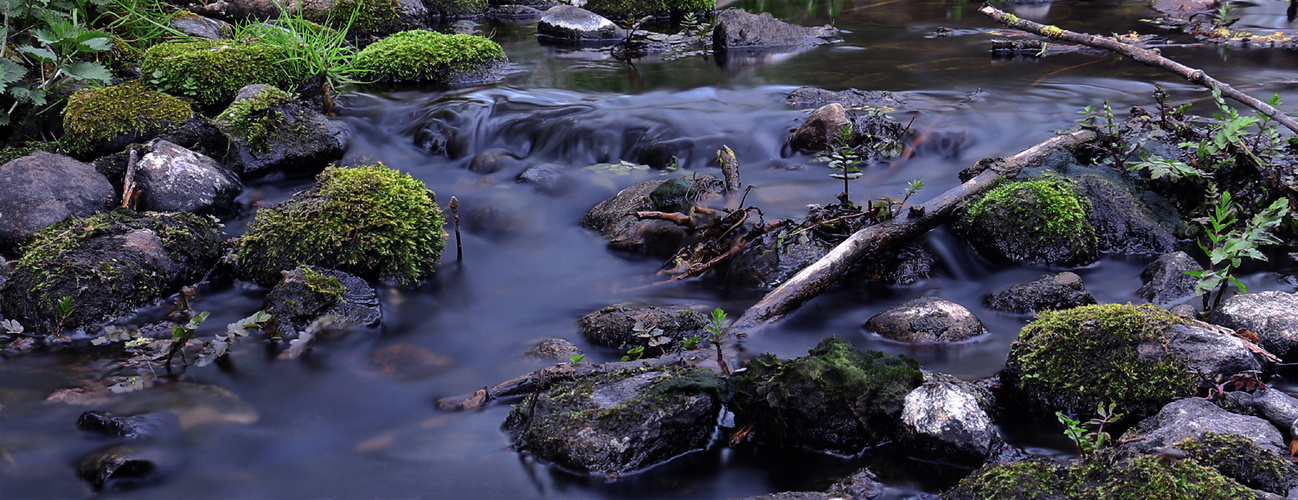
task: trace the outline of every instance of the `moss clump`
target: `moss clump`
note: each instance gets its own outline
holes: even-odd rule
[[[401,21],[400,3],[396,0],[339,0],[333,4],[332,8],[322,16],[317,16],[316,22],[327,24],[332,28],[346,28],[351,36],[388,33],[400,29]],[[352,17],[354,11],[356,17]]]
[[[830,337],[823,340],[804,357],[784,362],[769,354],[763,354],[746,364],[747,369],[731,377],[729,405],[734,412],[737,426],[753,425],[756,439],[779,446],[810,448],[850,454],[893,437],[906,394],[924,382],[916,360],[903,356],[890,356],[876,351],[860,352],[842,337]]]
[[[345,288],[337,277],[326,275],[307,266],[300,266],[307,288],[316,293],[333,297],[337,299],[342,299]]]
[[[367,47],[356,56],[355,64],[358,69],[371,71],[380,79],[396,81],[425,81],[442,82],[454,79],[456,74],[479,72],[483,67],[508,61],[500,45],[483,37],[461,34],[448,35],[429,31],[414,30],[394,34]]]
[[[36,152],[47,152],[57,154],[67,154],[66,146],[63,143],[51,141],[46,142],[35,141],[31,142],[24,142],[10,145],[0,149],[0,165],[32,154]]]
[[[157,89],[170,94],[189,97],[206,106],[214,106],[231,101],[240,88],[250,84],[261,83],[283,88],[292,88],[309,77],[304,66],[287,63],[288,54],[285,48],[259,43],[244,43],[227,40],[202,40],[191,42],[158,44],[145,51],[142,72],[145,78],[151,78]]]
[[[582,7],[586,9],[611,19],[620,19],[639,18],[645,16],[676,16],[688,13],[705,13],[716,9],[716,0],[589,0]]]
[[[1005,183],[992,189],[965,209],[956,225],[972,242],[999,257],[1018,262],[1041,262],[1068,265],[1086,264],[1097,259],[1097,238],[1095,229],[1087,219],[1091,208],[1089,201],[1078,193],[1067,180],[1051,175],[1045,175],[1033,180]]]
[[[486,13],[488,6],[488,0],[431,0],[424,3],[428,6],[431,14],[439,16],[443,19],[476,16]]]
[[[267,132],[277,125],[283,126],[288,120],[279,113],[274,112],[275,108],[293,101],[293,96],[273,86],[267,86],[249,98],[237,100],[217,117],[217,122],[223,131],[248,144],[250,148],[263,150],[268,147]]]
[[[170,123],[182,123],[194,116],[190,105],[181,99],[148,89],[137,83],[97,89],[83,89],[70,96],[64,112],[63,119],[65,132],[64,141],[68,148],[74,151],[84,150],[94,145],[128,134],[140,135]]]
[[[1046,412],[1061,411],[1071,413],[1090,412],[1102,402],[1116,402],[1119,409],[1138,418],[1156,412],[1164,405],[1175,399],[1192,395],[1195,387],[1194,380],[1181,362],[1168,353],[1164,331],[1183,320],[1158,307],[1148,304],[1138,306],[1109,304],[1088,306],[1061,311],[1043,312],[1021,331],[1019,340],[1012,345],[1003,375],[1006,383],[1022,392],[1038,409]]]
[[[432,274],[444,244],[443,217],[434,200],[434,194],[419,180],[380,164],[348,168],[330,168],[321,173],[316,186],[274,207],[260,210],[240,244],[238,258],[240,271],[246,278],[265,285],[272,285],[281,278],[280,271],[302,264],[338,270],[359,276],[412,285]]]
[[[1197,499],[1254,498],[1252,490],[1191,459],[1181,460],[1166,460],[1151,456],[1128,457],[1114,452],[1100,452],[1067,466],[1035,461],[988,465],[962,480],[954,489],[943,494],[943,498],[951,500],[1042,499],[1090,500]]]
[[[1298,472],[1289,460],[1281,457],[1272,451],[1261,448],[1253,441],[1240,435],[1211,433],[1210,432],[1197,439],[1191,438],[1178,442],[1174,446],[1202,464],[1212,467],[1222,474],[1252,488],[1267,491],[1281,495],[1287,495],[1289,490],[1298,483]]]

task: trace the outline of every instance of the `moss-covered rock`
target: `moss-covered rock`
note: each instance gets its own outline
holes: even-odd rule
[[[1138,418],[1152,414],[1174,399],[1193,395],[1196,380],[1184,362],[1172,354],[1166,333],[1174,326],[1185,321],[1163,309],[1147,304],[1139,306],[1111,304],[1087,306],[1061,311],[1046,311],[1021,331],[1019,340],[1012,345],[1002,377],[1007,388],[1026,399],[1030,406],[1043,412],[1090,413],[1102,402],[1115,402],[1124,413]]]
[[[1096,231],[1088,220],[1090,205],[1087,199],[1079,195],[1069,181],[1052,175],[1044,175],[1034,180],[1004,183],[992,189],[963,209],[954,227],[985,256],[994,260],[1072,266],[1088,264],[1098,259]]]
[[[783,361],[770,354],[764,354],[747,363],[745,370],[730,377],[730,405],[738,428],[753,425],[752,438],[777,446],[805,448],[850,454],[895,437],[905,396],[924,382],[916,360],[903,356],[890,356],[876,351],[860,352],[842,337],[830,337],[823,340],[804,357]]]
[[[175,292],[182,286],[198,280],[219,257],[220,234],[215,219],[186,213],[136,213],[123,208],[112,212],[84,218],[74,217],[38,232],[25,250],[8,279],[0,289],[0,306],[7,318],[15,319],[33,331],[49,332],[55,323],[56,304],[64,297],[71,297],[75,309],[62,326],[65,330],[122,316],[147,303]]]
[[[429,82],[456,85],[462,85],[495,81],[501,78],[498,69],[508,60],[499,44],[483,37],[460,34],[447,35],[430,31],[414,30],[394,34],[367,47],[358,54],[355,60],[357,68],[370,71],[378,79],[392,81]]]
[[[704,330],[709,323],[705,308],[685,306],[681,307],[665,307],[623,304],[615,304],[584,316],[579,321],[583,336],[592,343],[621,351],[643,346],[643,357],[655,357],[665,352],[679,351],[687,339],[695,336],[706,337]],[[641,332],[636,331],[637,326],[643,328]],[[657,330],[653,335],[647,334]]]
[[[159,90],[173,95],[189,97],[206,106],[215,106],[231,101],[240,89],[250,84],[261,83],[283,88],[293,88],[310,77],[301,66],[284,64],[289,55],[284,48],[260,43],[249,43],[227,40],[202,40],[198,41],[160,44],[149,48],[145,53],[141,71],[145,78],[151,79]]]
[[[316,173],[329,163],[342,157],[345,147],[345,129],[319,113],[300,104],[289,94],[273,86],[254,84],[241,89],[230,106],[217,117],[216,126],[230,139],[231,149],[226,158],[230,167],[244,175],[259,175],[274,171],[307,172]]]
[[[307,5],[303,14],[308,18],[336,29],[347,29],[349,36],[361,36],[384,35],[405,30],[424,28],[430,14],[429,7],[419,0],[337,0],[329,2],[320,2],[317,6]]]
[[[682,16],[687,13],[693,13],[700,14],[710,12],[716,8],[716,0],[589,0],[581,7],[613,20],[632,19],[637,19],[644,16]]]
[[[176,126],[189,120],[194,115],[190,105],[181,99],[149,89],[139,84],[128,84],[111,87],[80,90],[71,96],[64,111],[64,144],[75,153],[112,152],[135,142],[145,142],[158,134],[163,129]]]
[[[522,400],[509,415],[504,426],[514,437],[516,446],[568,469],[606,474],[632,471],[656,465],[684,453],[706,447],[715,431],[724,382],[710,370],[695,367],[623,370],[555,384],[547,390]]]
[[[1069,465],[1034,460],[985,466],[964,479],[953,489],[943,494],[942,498],[950,500],[997,500],[1052,499],[1085,500],[1200,499],[1255,498],[1253,491],[1213,469],[1192,459],[1172,460],[1150,455],[1131,456],[1107,451],[1094,454]]]
[[[1210,432],[1198,439],[1187,439],[1176,443],[1175,447],[1200,463],[1212,467],[1222,474],[1235,480],[1246,486],[1280,495],[1287,495],[1290,489],[1298,485],[1298,470],[1293,463],[1271,451],[1260,447],[1250,439],[1234,434],[1222,434]]]
[[[325,328],[332,330],[349,330],[377,326],[381,320],[380,302],[374,288],[360,278],[336,270],[315,268],[308,266],[300,266],[283,274],[283,278],[266,297],[264,308],[272,313],[272,327],[282,336],[290,338],[321,318],[328,316],[330,320]]]
[[[419,180],[380,164],[350,168],[330,168],[321,173],[315,186],[276,206],[260,210],[239,245],[238,270],[245,278],[267,286],[279,282],[282,271],[304,264],[339,270],[369,279],[375,278],[411,285],[433,274],[445,241],[442,215],[430,190]]]
[[[488,0],[428,0],[423,4],[427,5],[430,14],[444,20],[460,18],[470,18],[485,15],[489,6]]]

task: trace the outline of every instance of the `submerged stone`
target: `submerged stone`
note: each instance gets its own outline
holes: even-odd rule
[[[168,412],[157,412],[128,416],[116,415],[110,412],[102,411],[86,411],[76,421],[77,428],[83,431],[111,437],[122,437],[130,439],[146,439],[169,438],[174,437],[180,433],[180,424],[175,414]]]
[[[344,272],[307,266],[300,266],[285,273],[281,282],[274,287],[266,297],[265,308],[271,312],[275,330],[289,339],[318,320],[327,316],[331,318],[325,329],[344,331],[378,326],[382,318],[381,305],[375,289],[362,279]]]

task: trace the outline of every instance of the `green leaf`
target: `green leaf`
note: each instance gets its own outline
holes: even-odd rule
[[[0,58],[0,92],[6,91],[12,83],[20,81],[26,74],[27,68],[8,59]]]
[[[92,51],[106,51],[112,48],[111,38],[102,35],[90,39],[81,41],[80,44]]]
[[[111,83],[112,76],[108,69],[98,62],[78,61],[70,64],[63,68],[64,73],[73,78],[79,80],[99,81],[105,83]]]
[[[44,48],[29,46],[22,46],[16,49],[37,59],[41,62],[46,62],[53,63],[57,61],[57,56],[51,51]]]

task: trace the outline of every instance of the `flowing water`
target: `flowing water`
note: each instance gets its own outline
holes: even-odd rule
[[[936,493],[964,472],[878,452],[848,459],[717,447],[614,482],[559,472],[512,451],[499,427],[510,408],[506,403],[460,414],[436,411],[435,398],[473,391],[542,366],[520,355],[534,341],[551,336],[573,340],[597,363],[622,355],[584,343],[575,324],[578,317],[614,302],[697,303],[739,314],[761,293],[727,290],[710,281],[654,286],[659,262],[608,251],[599,235],[576,225],[587,209],[634,182],[671,175],[654,170],[622,175],[580,168],[601,161],[676,162],[684,172],[720,173],[709,161],[722,144],[738,153],[744,183],[756,186],[748,198],[770,219],[802,215],[808,203],[831,204],[842,186],[822,163],[783,151],[783,139],[806,115],[785,105],[784,96],[799,86],[897,91],[905,100],[891,114],[926,138],[912,159],[867,167],[851,187],[854,200],[898,195],[912,178],[925,180],[920,201],[958,184],[955,173],[985,157],[1008,156],[1074,125],[1080,109],[1110,100],[1120,118],[1131,105],[1153,106],[1153,86],[1160,83],[1178,101],[1194,100],[1203,114],[1207,92],[1128,60],[1086,54],[997,60],[988,51],[997,27],[969,2],[926,0],[837,3],[750,0],[738,5],[806,25],[833,23],[843,30],[842,42],[774,57],[649,58],[629,64],[536,43],[534,23],[477,25],[501,43],[513,62],[505,82],[485,88],[405,90],[345,96],[338,118],[353,130],[349,160],[378,160],[416,176],[434,190],[443,207],[453,194],[462,202],[464,262],[457,264],[450,245],[433,283],[419,290],[381,289],[385,321],[380,333],[322,341],[306,359],[286,362],[244,346],[230,369],[189,367],[182,383],[160,386],[89,406],[42,402],[47,393],[82,383],[77,367],[95,363],[80,354],[30,354],[0,362],[0,498],[84,498],[93,493],[73,472],[77,458],[107,443],[76,431],[77,415],[92,408],[130,413],[165,408],[182,412],[186,431],[173,442],[154,444],[167,458],[160,482],[121,495],[132,498],[442,498],[622,497],[727,498],[796,489],[818,489],[863,465],[874,465],[895,497]],[[942,229],[924,237],[941,261],[933,278],[910,286],[849,288],[830,292],[750,339],[747,350],[797,357],[826,335],[844,335],[861,348],[915,356],[925,368],[971,379],[994,374],[1026,318],[993,313],[981,306],[984,294],[1057,270],[986,265]],[[874,338],[860,327],[867,318],[902,301],[928,295],[943,297],[972,308],[992,331],[987,337],[956,345],[914,347]],[[1263,97],[1278,91],[1287,102],[1298,103],[1294,51],[1170,46],[1162,52]],[[1020,16],[1093,33],[1157,30],[1137,20],[1156,15],[1141,2],[1076,2],[1041,3],[1017,9]],[[483,175],[466,169],[476,152],[500,147],[533,163],[560,164],[566,179],[556,193],[513,181],[518,169]],[[1139,272],[1150,259],[1110,258],[1078,271],[1099,302],[1138,302]],[[210,335],[258,309],[262,292],[236,287],[204,289],[193,307],[213,313],[199,335]],[[1292,28],[1284,2],[1234,3],[1243,28]],[[248,206],[274,203],[309,185],[310,179],[274,177],[251,182],[241,201]],[[1045,454],[1060,446],[1027,422],[1005,422],[1012,440]],[[439,124],[463,131],[447,157],[422,147],[424,129]],[[394,375],[376,367],[384,352],[420,353],[420,362]],[[1251,289],[1293,291],[1293,283],[1269,273],[1247,277]],[[231,235],[244,230],[252,208],[225,222]],[[953,28],[949,37],[934,36],[937,27]]]

